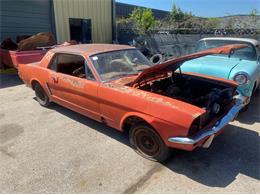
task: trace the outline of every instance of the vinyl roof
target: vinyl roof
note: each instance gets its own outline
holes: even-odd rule
[[[133,47],[126,45],[108,44],[79,44],[77,45],[63,46],[57,47],[51,50],[52,52],[59,53],[71,53],[85,55],[94,55],[100,53],[112,51],[127,49],[135,49],[135,47]]]

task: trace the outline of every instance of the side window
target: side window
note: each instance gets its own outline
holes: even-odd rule
[[[57,55],[54,55],[52,59],[51,60],[50,64],[49,64],[48,68],[54,71],[56,71],[57,67],[57,59],[58,59]]]
[[[49,68],[57,72],[73,76],[81,78],[85,78],[89,80],[95,80],[94,76],[92,72],[86,63],[84,58],[82,56],[70,54],[56,54],[52,60],[49,66]]]

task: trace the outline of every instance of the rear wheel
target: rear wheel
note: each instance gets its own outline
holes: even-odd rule
[[[146,158],[150,160],[161,162],[165,161],[169,156],[169,149],[162,140],[160,136],[155,132],[153,128],[144,123],[140,123],[136,125],[135,125],[130,129],[129,136],[131,146],[134,148],[137,153]]]
[[[50,103],[49,98],[44,90],[39,83],[35,83],[34,85],[34,89],[36,97],[37,102],[38,101],[40,105],[45,107],[49,106]]]

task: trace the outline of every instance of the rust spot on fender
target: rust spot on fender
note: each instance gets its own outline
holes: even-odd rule
[[[116,85],[110,83],[107,83],[103,85],[106,86],[113,89],[113,90],[128,94],[133,95],[138,97],[142,97],[144,98],[147,94],[147,93],[143,91],[139,91],[126,86]]]
[[[160,97],[159,98],[157,97],[150,96],[147,92],[143,91],[134,89],[136,88],[132,88],[125,86],[118,86],[113,84],[107,83],[109,84],[105,84],[105,86],[109,87],[115,90],[120,92],[125,93],[139,97],[141,97],[148,101],[155,103],[158,103],[162,105],[176,109],[180,109],[180,108],[172,104],[171,102],[167,101]]]
[[[160,98],[148,96],[149,97],[146,97],[147,100],[151,102],[158,103],[162,105],[176,109],[178,109],[180,108],[176,106],[171,103],[172,102],[166,101],[162,98]]]
[[[108,87],[116,91],[117,91],[135,96],[140,97],[150,102],[157,103],[161,105],[166,106],[179,111],[184,112],[191,115],[191,117],[195,119],[196,118],[202,114],[199,112],[197,112],[193,114],[185,111],[181,108],[179,106],[175,105],[169,101],[166,100],[162,97],[155,97],[148,93],[144,91],[138,90],[134,89],[136,88],[131,88],[131,87],[114,84],[109,83],[105,83],[104,86]]]

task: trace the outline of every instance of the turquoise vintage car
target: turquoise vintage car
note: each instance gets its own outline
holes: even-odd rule
[[[230,44],[247,44],[249,47],[234,51],[234,52],[229,55],[211,55],[191,60],[184,63],[181,67],[181,72],[193,72],[228,79],[233,80],[239,84],[238,92],[244,96],[248,97],[246,103],[249,103],[251,97],[254,92],[257,88],[260,82],[260,48],[258,40],[243,38],[233,38],[227,37],[223,38],[219,37],[215,37],[213,38],[206,38],[199,40],[196,47],[196,51],[200,51],[225,45]]]

